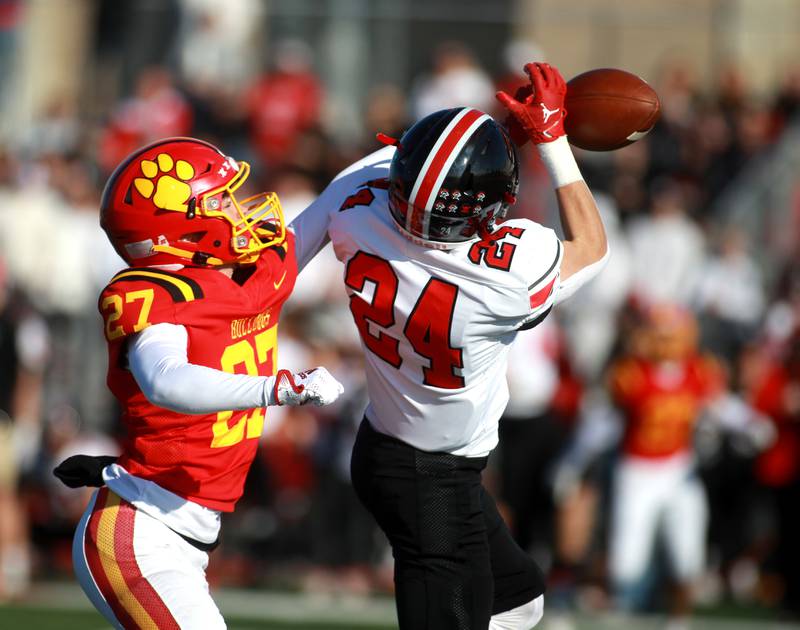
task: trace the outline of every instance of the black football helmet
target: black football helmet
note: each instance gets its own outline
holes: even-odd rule
[[[519,180],[516,152],[504,128],[488,115],[473,108],[464,107],[444,110],[429,115],[412,126],[400,139],[390,167],[389,184],[389,209],[400,230],[415,242],[434,248],[445,249],[492,231],[495,220],[503,217],[516,198]]]

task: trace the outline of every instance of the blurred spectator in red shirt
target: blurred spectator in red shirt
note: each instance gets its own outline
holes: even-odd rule
[[[753,405],[774,419],[778,432],[777,441],[758,459],[757,474],[762,483],[769,487],[784,487],[800,477],[800,335],[796,334],[790,341],[786,350],[785,362],[777,361],[770,362],[754,386],[752,394]]]
[[[796,614],[800,614],[800,567],[797,562],[800,552],[800,545],[796,533],[800,527],[800,332],[796,331],[786,346],[783,355],[767,362],[759,372],[760,378],[756,378],[751,391],[752,405],[773,418],[777,432],[777,440],[757,459],[755,472],[758,480],[769,491],[777,529],[770,544],[772,557],[768,561],[766,570],[777,572],[782,582],[783,604]]]
[[[98,159],[102,168],[108,173],[128,155],[140,146],[164,137],[189,135],[193,122],[193,113],[186,99],[176,87],[169,71],[163,67],[155,66],[145,70],[139,75],[133,95],[119,102],[112,112],[108,124],[101,134]]]
[[[312,52],[306,44],[298,40],[284,40],[276,45],[273,70],[261,76],[250,89],[246,97],[246,107],[254,148],[268,171],[283,165],[290,157],[302,133],[316,126],[319,122],[323,98],[323,90],[319,79],[312,69]]]

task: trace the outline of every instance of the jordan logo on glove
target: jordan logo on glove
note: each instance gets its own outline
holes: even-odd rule
[[[543,111],[544,118],[543,123],[547,124],[551,116],[560,112],[560,108],[554,109],[552,110],[548,109],[544,103],[541,103],[541,107]]]
[[[527,138],[536,144],[549,143],[566,134],[564,130],[566,83],[557,69],[545,63],[529,63],[524,67],[531,83],[518,90],[514,97],[502,91],[498,92],[496,96],[509,113],[507,124],[513,141],[520,146]]]

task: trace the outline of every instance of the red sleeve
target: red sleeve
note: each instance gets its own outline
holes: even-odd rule
[[[787,385],[787,379],[783,370],[779,368],[772,368],[758,381],[751,394],[751,402],[755,408],[770,416],[775,420],[779,422],[786,417],[786,411],[784,407],[784,392]]]
[[[645,384],[645,376],[640,365],[635,361],[631,359],[622,359],[612,366],[608,379],[608,388],[614,402],[621,407],[626,407],[639,396]]]

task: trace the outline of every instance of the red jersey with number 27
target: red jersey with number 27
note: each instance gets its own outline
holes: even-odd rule
[[[164,489],[211,509],[231,512],[242,493],[246,475],[255,455],[265,418],[265,408],[203,415],[186,415],[155,406],[146,399],[127,367],[126,348],[129,337],[148,326],[160,323],[183,325],[188,333],[187,355],[189,363],[233,373],[267,376],[275,374],[277,358],[277,328],[281,307],[290,294],[297,275],[293,238],[291,233],[282,247],[265,249],[258,260],[251,276],[241,286],[215,269],[190,267],[169,271],[158,268],[130,268],[117,274],[100,295],[99,308],[104,319],[109,351],[108,386],[122,406],[124,423],[128,434],[119,463],[131,474],[156,483]]]
[[[626,455],[650,459],[660,459],[692,451],[695,424],[705,404],[724,388],[724,377],[721,367],[713,358],[706,356],[694,356],[685,360],[662,364],[631,357],[623,358],[613,365],[610,374],[610,390],[614,401],[624,415],[625,423],[622,450]]]

